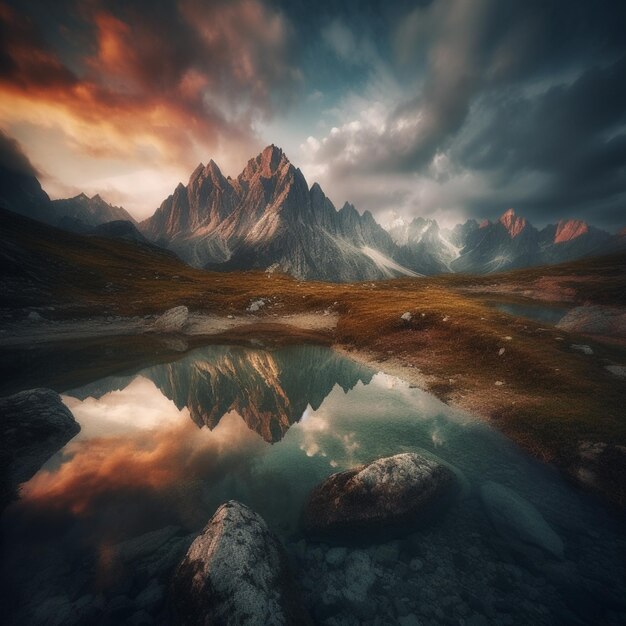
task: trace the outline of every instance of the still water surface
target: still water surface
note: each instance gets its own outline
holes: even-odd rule
[[[622,623],[625,617],[624,529],[601,504],[568,485],[554,470],[537,462],[491,428],[401,380],[367,368],[323,347],[295,346],[274,349],[216,346],[194,350],[176,361],[147,367],[129,375],[101,379],[79,388],[62,388],[63,399],[81,425],[81,431],[22,488],[21,499],[8,507],[0,519],[3,546],[2,589],[13,623],[139,623],[142,618],[165,624],[164,594],[172,568],[221,502],[237,498],[259,512],[287,545],[305,592],[303,597],[320,623],[529,624],[600,623]],[[328,547],[304,542],[298,532],[298,516],[309,489],[330,474],[368,460],[405,451],[420,451],[448,463],[458,476],[459,494],[449,512],[435,524],[389,546],[385,557],[376,546],[360,548],[357,560],[374,571],[362,604],[338,601],[323,609],[328,588],[339,597],[355,580],[349,551],[345,569],[327,570],[325,558]],[[564,560],[531,546],[520,544],[514,534],[499,534],[491,524],[479,491],[489,480],[504,486],[534,506],[565,544]]]

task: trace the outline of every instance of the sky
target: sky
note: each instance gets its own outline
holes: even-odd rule
[[[37,172],[44,188],[54,198],[99,193],[108,201],[125,207],[138,219],[149,217],[180,181],[186,183],[196,164],[214,159],[226,175],[236,176],[266,144],[279,145],[312,185],[316,180],[338,208],[347,200],[387,225],[397,218],[434,217],[447,226],[470,217],[495,219],[510,206],[539,226],[565,218],[581,218],[612,231],[626,226],[626,3],[618,0],[424,0],[420,1],[190,0],[0,0],[0,129],[11,145],[18,145]]]

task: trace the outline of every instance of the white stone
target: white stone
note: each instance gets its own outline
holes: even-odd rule
[[[497,531],[505,538],[519,541],[537,546],[558,558],[563,559],[564,545],[561,539],[549,525],[541,514],[532,504],[510,489],[494,482],[487,482],[481,486],[480,491],[482,501],[488,515]]]
[[[189,316],[189,309],[183,305],[168,310],[155,320],[152,329],[158,332],[181,332],[188,320]]]

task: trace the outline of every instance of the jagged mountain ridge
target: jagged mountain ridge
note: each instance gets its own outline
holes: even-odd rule
[[[578,220],[566,220],[546,227],[540,231],[509,208],[496,223],[485,221],[480,225],[472,219],[449,230],[441,229],[436,221],[419,217],[408,223],[396,222],[387,232],[367,210],[362,215],[348,202],[338,211],[316,182],[309,188],[301,171],[293,166],[281,149],[271,145],[250,161],[237,178],[224,177],[214,160],[196,167],[186,186],[181,183],[152,216],[139,225],[147,237],[172,250],[192,265],[218,270],[236,270],[278,268],[299,278],[339,281],[369,280],[405,275],[435,274],[451,272],[487,273],[520,267],[559,262],[615,250],[619,239]]]
[[[83,194],[68,199],[51,201],[41,186],[34,172],[19,171],[9,163],[0,163],[0,205],[18,213],[72,232],[120,237],[145,245],[142,237],[133,227],[138,226],[148,240],[172,251],[192,265],[218,270],[279,269],[300,278],[339,281],[371,280],[405,275],[436,274],[450,272],[485,273],[543,264],[550,264],[620,251],[626,247],[624,236],[611,235],[580,220],[564,220],[539,230],[511,209],[496,222],[468,220],[450,230],[440,228],[436,221],[419,217],[408,223],[396,222],[387,232],[367,210],[362,215],[348,202],[338,211],[316,182],[310,188],[299,169],[295,168],[279,148],[270,146],[248,163],[238,178],[225,177],[214,161],[197,166],[186,186],[181,183],[149,219],[138,225],[124,209],[110,205],[97,195],[91,198]],[[113,222],[118,224],[99,233],[98,226]]]
[[[416,273],[399,264],[399,249],[389,234],[377,223],[368,211],[362,215],[347,202],[338,212],[317,183],[309,188],[301,171],[293,166],[281,149],[271,145],[250,161],[236,179],[224,177],[213,160],[206,166],[200,165],[192,174],[187,186],[179,185],[171,196],[166,199],[152,217],[141,223],[140,228],[151,239],[165,245],[193,265],[225,270],[278,268],[299,278],[344,281],[385,278]]]
[[[98,193],[91,198],[82,193],[74,197],[65,199],[52,200],[52,213],[57,221],[55,225],[80,232],[112,221],[126,221],[136,225],[136,221],[124,208],[108,204]]]

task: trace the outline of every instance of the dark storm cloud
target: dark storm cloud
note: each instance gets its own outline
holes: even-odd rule
[[[623,195],[626,191],[626,55],[619,60],[604,67],[594,67],[587,70],[570,84],[562,84],[551,87],[539,95],[525,96],[519,92],[489,95],[478,105],[476,128],[469,130],[471,138],[460,141],[453,158],[459,164],[488,174],[494,188],[511,188],[517,202],[532,216],[542,217],[544,209],[566,209],[577,213],[586,211],[599,222],[619,224],[619,211],[625,208]],[[535,175],[536,184],[524,190],[514,190],[516,178],[529,175]]]
[[[612,2],[518,2],[437,0],[408,12],[400,22],[395,37],[395,63],[389,69],[407,80],[413,71],[415,88],[405,91],[405,98],[391,105],[382,124],[347,123],[314,144],[314,163],[327,165],[329,186],[338,178],[344,190],[372,176],[411,176],[416,184],[436,182],[440,185],[441,195],[429,194],[428,206],[404,183],[404,196],[414,213],[444,207],[448,201],[492,217],[514,202],[530,212],[530,216],[544,221],[569,209],[577,213],[585,210],[606,225],[619,225],[626,182],[623,128],[625,103],[626,5]],[[441,173],[434,159],[444,156],[446,172]],[[447,192],[444,177],[456,182],[453,194]],[[377,201],[389,208],[384,196],[389,190],[380,193]],[[464,198],[460,175],[468,179]]]

